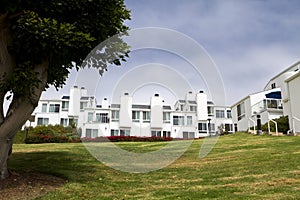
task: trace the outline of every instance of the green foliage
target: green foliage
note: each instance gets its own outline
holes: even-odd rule
[[[67,0],[63,1],[59,0],[41,0],[37,1],[33,0],[2,0],[0,6],[0,17],[6,16],[12,35],[12,46],[7,47],[15,60],[16,66],[11,77],[6,79],[4,83],[1,83],[1,90],[5,91],[11,91],[16,95],[30,95],[39,82],[36,75],[33,71],[34,66],[40,64],[45,61],[48,63],[46,67],[48,71],[47,86],[53,85],[57,88],[61,87],[65,82],[71,68],[73,67],[72,61],[80,65],[91,50],[101,42],[112,36],[129,29],[122,23],[126,20],[130,19],[130,13],[125,7],[123,0]],[[97,65],[89,66],[98,68],[100,73],[109,63],[120,64],[121,59],[123,62],[128,54],[128,47],[120,38],[113,47],[108,47],[103,53],[108,55],[101,58],[101,66]],[[111,53],[115,55],[110,58]]]
[[[34,128],[29,126],[28,131],[28,136],[26,140],[26,130],[19,131],[16,135],[15,140],[14,138],[14,143],[54,143],[75,142],[81,142],[80,138],[77,132],[77,129],[73,127],[65,127],[58,125],[51,125],[47,126],[38,126]]]
[[[283,132],[281,133],[287,134],[287,132],[289,129],[289,121],[288,116],[283,116],[281,117],[273,120],[277,122],[278,130],[278,132]],[[276,130],[275,125],[276,124],[271,121],[270,124],[270,130],[271,132],[275,132]],[[262,131],[267,132],[268,130],[268,123],[264,123],[266,124],[262,125]]]

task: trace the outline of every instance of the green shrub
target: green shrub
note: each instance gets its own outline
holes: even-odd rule
[[[76,142],[80,142],[80,138],[77,133],[77,129],[72,127],[66,127],[59,125],[51,125],[47,126],[43,126],[29,127],[28,130],[28,136],[26,140],[26,130],[19,131],[16,135],[15,140],[14,138],[14,143],[55,143]]]
[[[284,116],[276,119],[273,120],[277,122],[278,130],[278,132],[283,132],[281,133],[287,134],[287,132],[289,129],[289,123],[288,116]],[[275,132],[276,130],[274,122],[270,121],[270,130],[271,132]],[[266,124],[262,125],[262,131],[268,132],[268,123],[264,123]]]

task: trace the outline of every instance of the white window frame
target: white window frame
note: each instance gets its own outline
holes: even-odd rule
[[[140,111],[132,111],[132,121],[135,122],[140,122]]]
[[[193,117],[191,116],[187,116],[187,126],[189,126],[193,124]]]
[[[145,123],[149,123],[151,118],[151,114],[150,111],[145,111],[141,112],[143,113],[143,122]]]
[[[168,125],[171,121],[170,119],[171,117],[171,113],[169,112],[163,112],[163,123],[168,123]]]
[[[225,111],[224,110],[216,109],[215,111],[216,115],[215,113],[216,118],[225,118]]]
[[[112,110],[111,113],[111,121],[114,122],[118,122],[119,120],[119,115],[120,111],[118,110]]]

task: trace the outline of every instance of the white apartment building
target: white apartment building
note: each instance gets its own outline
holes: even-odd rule
[[[257,93],[251,94],[237,102],[231,107],[232,111],[232,119],[235,127],[235,131],[247,131],[251,127],[257,125],[257,116],[260,115],[262,124],[269,122],[273,120],[282,116],[289,116],[290,126],[291,132],[296,133],[300,133],[299,108],[299,99],[300,95],[299,88],[299,74],[300,62],[297,62],[269,80],[263,91]]]
[[[80,128],[82,137],[94,138],[104,136],[128,136],[151,137],[151,136],[162,137],[185,138],[185,139],[203,137],[216,134],[221,128],[228,132],[233,133],[233,128],[231,114],[231,108],[224,106],[215,106],[213,102],[207,100],[207,95],[201,91],[197,93],[190,91],[187,93],[184,99],[177,100],[173,109],[171,105],[167,105],[159,94],[154,94],[150,99],[149,104],[133,104],[132,96],[125,92],[120,98],[120,102],[116,104],[109,102],[107,98],[102,99],[101,104],[97,104],[97,99],[93,96],[89,96],[86,89],[75,86],[70,89],[70,96],[64,96],[58,100],[40,100],[38,105],[33,114],[31,122],[26,123],[27,126],[47,125],[50,124],[54,125],[59,124],[66,126],[76,123],[78,128]]]
[[[299,91],[300,83],[300,70],[298,70],[296,71],[298,72],[291,76],[287,79],[285,81],[287,85],[287,90],[288,98],[283,100],[287,108],[290,112],[288,113],[289,119],[289,123],[291,131],[295,134],[299,134],[300,132],[300,89]]]

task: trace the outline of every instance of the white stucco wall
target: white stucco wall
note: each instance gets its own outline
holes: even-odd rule
[[[151,128],[160,129],[162,129],[163,125],[163,100],[157,93],[156,96],[151,97],[150,105],[151,107]]]
[[[121,96],[120,113],[120,127],[130,128],[132,124],[132,97],[128,95],[123,95]]]
[[[207,120],[208,118],[207,101],[207,95],[204,93],[200,93],[200,92],[196,94],[197,110],[197,120]]]
[[[300,117],[300,72],[298,72],[295,76],[290,79],[287,80],[289,96],[288,104],[290,107],[289,120],[290,124],[290,128],[293,129],[294,132],[299,133],[300,133],[300,121],[299,123]]]

